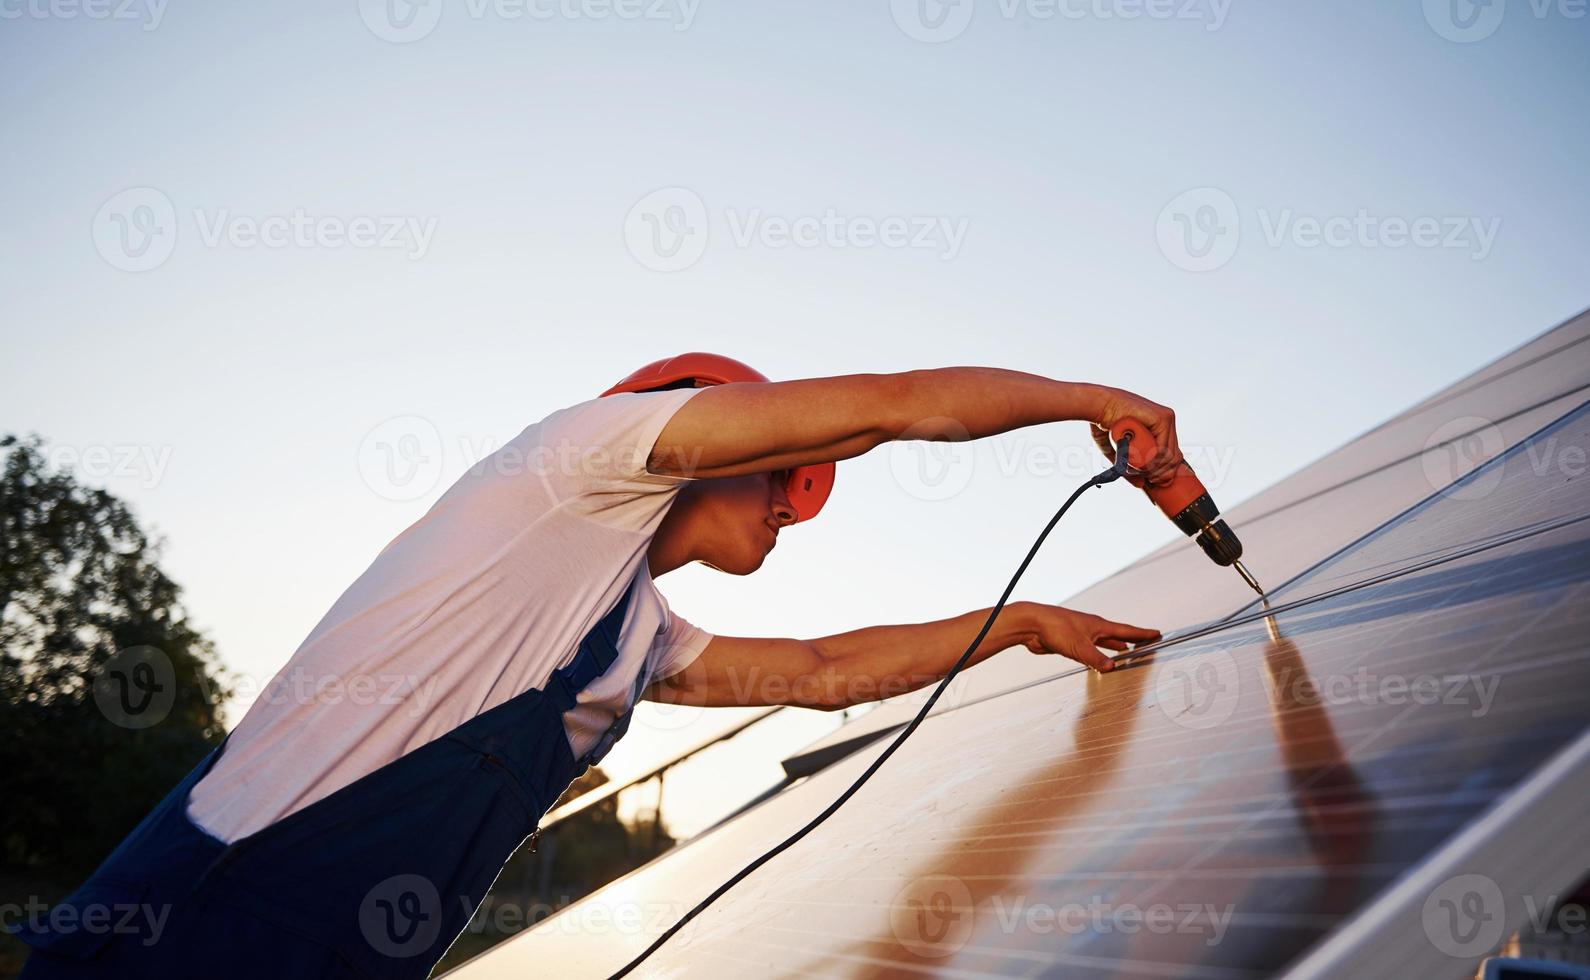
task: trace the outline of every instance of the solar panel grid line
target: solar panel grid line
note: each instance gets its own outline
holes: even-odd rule
[[[1384,465],[1394,457],[1383,456],[1384,448],[1411,427],[1421,429],[1434,417],[1450,421],[1476,416],[1496,422],[1520,412],[1578,392],[1590,379],[1585,369],[1590,365],[1576,350],[1590,329],[1590,317],[1582,317],[1561,332],[1565,340],[1544,340],[1541,344],[1543,357],[1532,356],[1514,368],[1493,372],[1489,366],[1434,392],[1398,414],[1323,453],[1314,463],[1356,453],[1366,455],[1368,465]],[[1317,476],[1311,463],[1296,474],[1304,485]],[[1474,411],[1474,405],[1484,403],[1484,411]],[[1271,489],[1285,492],[1284,482]],[[1562,348],[1550,354],[1553,347]]]
[[[1590,307],[1570,316],[1512,348],[1479,368],[1475,369],[1360,434],[1337,448],[1343,448],[1390,425],[1398,423],[1412,413],[1434,406],[1450,395],[1465,393],[1487,382],[1500,379],[1562,354],[1590,337]]]
[[[1387,523],[1429,525],[1443,520],[1457,532],[1473,536],[1431,551],[1468,551],[1487,543],[1493,543],[1535,530],[1547,530],[1584,517],[1584,511],[1529,521],[1523,512],[1512,520],[1504,520],[1505,515],[1490,514],[1491,524],[1500,526],[1477,532],[1472,523],[1459,515],[1442,513],[1441,503],[1451,495],[1475,490],[1466,479],[1441,490]],[[1501,471],[1495,474],[1502,478],[1500,489],[1487,492],[1509,491],[1517,493],[1519,489],[1518,470],[1521,457],[1532,455],[1538,442],[1553,443],[1561,432],[1576,436],[1576,443],[1583,443],[1584,405],[1520,442],[1497,461],[1513,463],[1513,472]],[[1328,576],[1318,568],[1307,570],[1271,590],[1273,596],[1297,587],[1301,581],[1312,581]],[[1352,550],[1360,556],[1372,551],[1378,530],[1354,542]],[[1545,491],[1557,489],[1558,485],[1537,479],[1530,485],[1538,499]],[[1367,563],[1361,562],[1347,565],[1338,570],[1337,577],[1362,573]],[[1516,511],[1539,500],[1526,498],[1516,500],[1512,505]],[[1393,563],[1410,561],[1409,553],[1405,551],[1398,555]],[[1563,484],[1572,482],[1572,477],[1564,477]],[[1579,430],[1566,428],[1575,423]],[[1482,476],[1480,470],[1470,477]]]
[[[919,976],[968,978],[968,980],[980,980],[1000,974],[950,967],[935,967],[913,964],[904,964],[889,960],[851,953],[838,953],[835,957],[851,964],[885,968],[892,974],[906,973]],[[770,942],[762,935],[756,943],[757,947],[783,952],[798,953],[807,952],[810,948]],[[830,977],[835,974],[827,971],[810,971],[798,969],[790,973],[783,973],[781,968],[780,976],[797,976]],[[739,961],[765,969],[770,965],[766,960],[747,960],[742,957],[736,957]],[[983,954],[992,957],[1002,956],[1003,952],[991,949]],[[768,932],[787,932],[796,931],[781,927],[772,927]],[[983,950],[974,948],[968,951],[975,955]],[[829,939],[833,937],[825,935],[820,938]]]
[[[1536,521],[1490,531],[1463,542],[1417,551],[1381,562],[1369,563],[1354,569],[1375,573],[1375,578],[1384,577],[1386,573],[1406,567],[1409,562],[1421,564],[1430,559],[1450,557],[1462,552],[1472,552],[1476,547],[1504,543],[1517,537],[1540,533],[1573,523],[1583,518],[1568,516]],[[1331,578],[1317,578],[1310,581],[1322,580],[1330,582]]]
[[[1486,374],[1483,370],[1477,374],[1484,375],[1471,382],[1460,381],[1444,392],[1433,395],[1361,434],[1360,438],[1377,432],[1414,414],[1430,410],[1443,404],[1565,353],[1590,341],[1590,332],[1582,336],[1569,340],[1491,374]],[[1586,316],[1590,311],[1583,311],[1567,322]],[[1524,348],[1530,346],[1542,338],[1524,344]]]
[[[1420,710],[1420,705],[1410,704],[1370,733],[1353,740],[1350,748],[1344,754],[1350,758],[1368,754],[1366,750],[1410,715]],[[1228,845],[1245,829],[1254,817],[1233,829],[1219,840],[1210,844],[1191,858],[1188,867],[1193,867],[1207,859],[1212,851]],[[1273,807],[1292,806],[1292,796],[1277,794]],[[1448,598],[1447,603],[1457,603],[1461,598],[1460,594]],[[1324,770],[1310,778],[1316,780],[1324,778],[1325,774]],[[1405,625],[1404,630],[1412,630],[1417,621]],[[1545,616],[1550,610],[1544,610],[1537,614],[1537,619]],[[1437,606],[1429,615],[1434,615],[1441,606]],[[1528,623],[1523,631],[1527,633]]]
[[[1303,504],[1334,493],[1396,467],[1422,459],[1433,450],[1450,447],[1487,429],[1518,419],[1532,412],[1563,402],[1563,408],[1570,412],[1585,404],[1582,400],[1569,402],[1574,397],[1590,390],[1590,381],[1586,381],[1494,417],[1483,419],[1484,424],[1459,432],[1437,443],[1425,443],[1416,451],[1366,466],[1352,475],[1256,513],[1248,513],[1246,509],[1253,500],[1241,502],[1231,508],[1228,517],[1245,528],[1252,528]],[[1138,569],[1167,558],[1183,549],[1185,542],[1174,539],[1169,545],[1120,570]],[[1318,462],[1329,460],[1328,455]],[[1469,474],[1459,474],[1459,479]]]
[[[1172,830],[1176,825],[1163,822],[1145,824],[1141,822],[1124,822],[1113,827],[1117,832],[1128,833],[1141,842],[1161,844],[1179,844],[1220,840],[1227,830],[1211,827],[1207,832],[1167,833],[1154,833],[1143,828],[1165,827]],[[1386,801],[1408,811],[1429,812],[1433,816],[1405,819],[1404,826],[1430,826],[1448,823],[1447,815],[1437,808],[1452,806],[1454,800],[1445,795],[1411,800],[1403,797],[1394,797]],[[1275,821],[1277,829],[1244,829],[1255,838],[1290,833],[1291,814],[1278,819],[1272,814],[1263,814],[1260,819]],[[1063,840],[1068,837],[1080,837],[1083,842],[1090,837],[1075,830],[1053,834],[1029,835],[1008,835],[1011,844],[1031,843],[1031,836],[1040,836],[1045,840]],[[882,852],[894,857],[905,857],[935,854],[937,850],[919,850],[909,847],[894,847]],[[1335,808],[1323,808],[1327,815],[1346,817],[1360,813],[1363,807],[1345,805]],[[1000,840],[996,837],[960,837],[957,842],[969,845]],[[1489,803],[1491,795],[1467,797],[1475,805]],[[1388,820],[1381,820],[1387,831],[1397,829],[1397,825]],[[1106,874],[1109,869],[1090,869],[1087,874]],[[997,847],[977,847],[978,852],[997,850]],[[854,880],[871,880],[865,875],[857,875]],[[1122,875],[1134,875],[1136,871],[1122,871]],[[1042,880],[1051,880],[1050,876],[1042,875]],[[807,877],[795,873],[792,878]]]
[[[1464,547],[1425,562],[1273,606],[1268,610],[1240,615],[1241,610],[1230,619],[1213,621],[1172,636],[1137,653],[1120,658],[1117,663],[1126,667],[1139,659],[1194,639],[1221,632],[1230,627],[1262,622],[1266,617],[1295,611],[1315,602],[1376,585],[1416,572],[1590,519],[1590,514],[1538,522],[1521,530],[1489,536],[1478,544]],[[961,704],[948,705],[937,713],[944,714],[1014,692],[1084,674],[1088,668],[1078,667]],[[1292,581],[1302,580],[1307,574],[1306,570]],[[1275,592],[1282,592],[1288,586],[1284,585]]]
[[[1527,714],[1543,706],[1565,703],[1576,703],[1579,697],[1577,693],[1557,689],[1556,696],[1514,706],[1510,705],[1496,710],[1512,714]],[[1097,793],[1056,794],[1044,797],[1047,801],[1068,803]],[[1132,772],[1151,770],[1159,766],[1155,763],[1145,763],[1139,766],[1120,767],[1111,771],[1112,775],[1128,774]],[[1461,745],[1483,743],[1489,738],[1483,735],[1457,737],[1450,743]],[[1343,716],[1350,719],[1357,716],[1370,716],[1374,709],[1365,707]],[[988,769],[988,775],[997,775],[1006,770],[1015,771],[1020,767],[995,767]],[[1566,664],[1576,659],[1571,655],[1565,655],[1552,662]],[[1252,800],[1225,800],[1222,805],[1227,806],[1239,805]],[[1183,741],[1172,734],[1157,737],[1166,742]],[[1352,730],[1340,725],[1337,731],[1342,734],[1353,734]],[[1144,738],[1138,744],[1149,745],[1155,740]],[[1051,782],[1071,782],[1070,778],[1057,778]],[[1284,767],[1278,764],[1274,768],[1277,772]],[[1038,781],[1028,785],[1041,785],[1044,781]],[[1018,827],[1022,821],[1016,821],[1014,825]],[[1432,721],[1432,727],[1441,723]],[[1267,770],[1251,770],[1263,773]]]
[[[1590,797],[1590,732],[1589,728],[1567,747],[1554,755],[1487,813],[1467,826],[1407,875],[1289,968],[1287,980],[1331,980],[1340,976],[1403,977],[1428,960],[1417,918],[1430,895],[1445,882],[1483,867],[1491,878],[1515,885],[1513,894],[1524,892],[1522,882],[1543,883],[1544,890],[1561,894],[1582,875],[1583,856],[1590,845],[1590,827],[1583,819],[1582,801]],[[1529,837],[1530,847],[1510,848],[1516,826],[1537,824],[1536,815],[1545,815],[1547,825]],[[1453,957],[1453,977],[1472,972],[1474,958]],[[1504,930],[1509,932],[1524,924],[1520,910],[1507,912]]]
[[[1056,965],[1121,967],[1122,961],[1068,954],[1039,954],[1017,949],[969,945],[960,951],[1001,961],[1017,959],[1026,960],[1041,968]],[[838,953],[837,957],[847,961],[877,966],[885,969],[938,977],[1005,977],[1011,974],[1006,970],[994,972],[972,971],[945,966],[930,966],[849,953]],[[1145,975],[1226,980],[1230,978],[1249,978],[1256,975],[1254,971],[1195,967],[1190,971],[1184,965],[1142,961],[1133,961],[1125,964]],[[754,945],[794,953],[808,952],[810,948],[769,942],[760,934]],[[797,937],[833,938],[827,934],[776,926],[768,928],[768,932],[793,933]],[[792,974],[785,974],[781,963],[779,975],[832,976],[832,973],[797,970]],[[767,961],[745,961],[766,968]]]
[[[1165,547],[1148,556],[1135,562],[1104,580],[1099,586],[1108,586],[1114,580],[1135,570],[1140,570],[1149,563],[1163,558],[1167,559],[1180,555],[1186,556],[1187,548],[1186,543],[1182,541],[1173,541]],[[1580,405],[1583,401],[1572,404],[1557,404],[1554,411],[1530,426],[1529,431],[1521,435],[1526,436],[1536,431],[1542,426],[1560,418],[1564,412]],[[1252,516],[1245,516],[1245,509],[1250,504],[1243,504],[1231,509],[1233,518],[1240,520],[1242,525],[1251,532],[1253,525]],[[1505,423],[1520,417],[1518,412],[1487,412],[1496,421],[1499,427],[1505,428]],[[1332,453],[1308,466],[1296,476],[1284,482],[1291,483],[1311,471],[1329,463]],[[882,720],[882,716],[868,718],[864,716],[840,731],[845,732],[859,726],[876,725]],[[1091,602],[1090,596],[1100,587],[1096,586],[1071,599],[1073,603]],[[1590,317],[1581,317],[1572,324],[1577,329],[1590,329]],[[912,699],[906,698],[891,702],[907,708]],[[1389,471],[1371,469],[1367,475],[1385,474]],[[972,675],[968,674],[956,683],[969,682]],[[982,676],[988,676],[988,668],[985,664]],[[1192,556],[1195,562],[1202,561],[1201,556]],[[833,736],[830,738],[851,737],[846,734]],[[1411,460],[1417,458],[1419,454],[1413,454],[1407,458]],[[1395,513],[1386,515],[1388,520],[1395,517]],[[1255,501],[1262,500],[1265,494],[1261,494]],[[1411,462],[1404,462],[1401,467],[1409,466]],[[1562,401],[1559,396],[1553,401]],[[817,744],[822,744],[826,739]],[[1409,503],[1417,503],[1416,500]]]
[[[1220,923],[1243,928],[1258,928],[1262,926],[1332,926],[1338,917],[1316,912],[1235,912]],[[781,907],[805,910],[832,910],[836,908],[857,908],[876,913],[877,905],[860,902],[793,902],[789,900],[767,899]],[[1314,865],[1297,865],[1296,869],[1260,869],[1269,877],[1313,877],[1320,869]],[[792,932],[822,939],[833,939],[833,932],[810,929],[794,929],[789,926],[770,926],[770,932]],[[1403,868],[1401,864],[1365,865],[1362,870],[1383,872],[1387,881]],[[1003,913],[993,908],[967,908],[971,916],[985,920],[996,920]],[[1207,915],[1189,916],[1189,923],[1199,926],[1212,926],[1218,923]],[[1235,869],[1225,877],[1248,880],[1251,869]],[[858,931],[851,939],[867,939],[871,935]],[[1219,875],[1210,875],[1210,880],[1216,880]]]
[[[1446,486],[1432,488],[1438,495],[1474,478],[1476,474],[1583,409],[1586,400],[1575,397],[1590,389],[1590,381],[1582,381],[1571,388],[1539,399],[1523,407],[1511,410],[1490,418],[1477,418],[1482,424],[1451,435],[1439,442],[1426,442],[1415,451],[1367,467],[1359,474],[1270,510],[1251,515],[1241,512],[1241,505],[1234,509],[1246,527],[1261,522],[1284,510],[1364,479],[1378,472],[1420,460],[1436,449],[1449,448],[1489,428],[1494,428],[1544,408],[1562,403],[1560,409],[1548,423],[1509,445],[1502,447],[1499,455],[1478,461],[1461,473],[1454,473],[1453,478]],[[1404,510],[1374,530],[1379,531],[1402,516]],[[1407,509],[1415,509],[1428,501],[1431,497],[1423,497]]]
[[[1516,533],[1502,539],[1464,549],[1421,564],[1275,605],[1269,609],[1249,613],[1227,621],[1217,621],[1174,636],[1123,659],[1128,664],[1141,656],[1152,655],[1160,651],[1234,627],[1258,623],[1273,616],[1297,611],[1314,604],[1366,589],[1441,565],[1556,530],[1590,521],[1590,515],[1562,518],[1548,526]],[[1081,673],[1079,669],[1069,674]]]
[[[1199,856],[1199,859],[1203,859],[1201,858],[1205,856]]]

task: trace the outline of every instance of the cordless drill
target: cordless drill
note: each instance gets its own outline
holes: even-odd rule
[[[1145,491],[1150,500],[1185,534],[1193,538],[1216,565],[1234,567],[1245,582],[1264,599],[1265,592],[1240,561],[1243,551],[1241,543],[1224,519],[1204,486],[1186,461],[1179,464],[1172,480],[1163,486],[1150,486],[1140,476],[1157,452],[1155,441],[1146,426],[1132,419],[1124,419],[1110,428],[1110,436],[1116,448],[1116,467],[1122,474]]]

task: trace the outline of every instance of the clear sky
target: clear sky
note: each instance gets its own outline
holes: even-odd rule
[[[1228,507],[1468,370],[1589,305],[1590,22],[1582,7],[1543,0],[1309,3],[1205,0],[956,0],[735,4],[674,0],[349,0],[256,4],[137,0],[0,0],[0,199],[1,430],[39,433],[167,538],[166,564],[230,667],[256,686],[270,677],[345,586],[472,461],[551,410],[591,396],[642,362],[689,349],[721,350],[783,378],[969,363],[1128,386],[1176,408],[1206,481]],[[713,632],[811,636],[868,624],[938,618],[989,604],[1057,501],[1097,466],[1082,425],[1044,426],[980,447],[961,468],[886,449],[843,464],[827,512],[787,534],[763,571],[744,581],[688,568],[660,580],[676,609]],[[1138,499],[1112,487],[1058,532],[1018,595],[1057,602],[1175,534]],[[619,771],[720,722],[642,725],[611,760]]]

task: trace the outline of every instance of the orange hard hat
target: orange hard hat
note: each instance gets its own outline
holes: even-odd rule
[[[769,378],[743,362],[723,355],[701,352],[691,352],[652,362],[638,369],[602,393],[602,397],[620,393],[644,392],[684,386],[684,382],[700,385],[714,385],[738,382],[769,382]],[[786,492],[798,522],[808,520],[819,512],[831,492],[836,468],[833,461],[794,467],[786,480]]]

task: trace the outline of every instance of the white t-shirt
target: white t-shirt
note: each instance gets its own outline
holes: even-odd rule
[[[548,679],[554,670],[572,660],[579,641],[631,586],[634,590],[621,630],[618,661],[586,689],[564,719],[574,756],[585,754],[631,701],[638,677],[659,680],[687,667],[712,637],[669,610],[646,565],[646,548],[685,478],[650,474],[645,464],[658,435],[674,412],[701,389],[611,395],[562,410],[533,425],[461,477],[420,519],[392,540],[326,614],[229,736],[224,755],[190,794],[188,816],[203,829],[227,843],[262,829]]]

